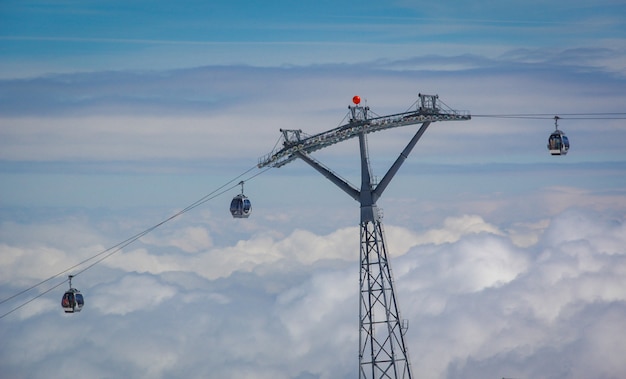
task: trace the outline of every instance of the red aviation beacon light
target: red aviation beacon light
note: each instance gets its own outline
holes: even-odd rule
[[[354,96],[352,100],[355,105],[358,105],[361,101],[361,100],[360,96],[356,95],[357,96]]]

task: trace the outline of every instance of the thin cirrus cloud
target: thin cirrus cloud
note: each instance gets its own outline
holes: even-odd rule
[[[609,112],[619,111],[624,99],[622,80],[610,67],[619,52],[602,49],[594,51],[565,51],[545,57],[542,61],[528,62],[531,52],[517,52],[514,58],[490,59],[474,56],[442,57],[432,56],[382,63],[377,69],[363,65],[279,68],[229,67],[214,67],[162,72],[135,73],[131,72],[60,75],[29,80],[6,80],[0,124],[4,142],[2,157],[6,160],[117,160],[222,158],[230,153],[229,147],[235,141],[243,154],[253,153],[252,160],[265,153],[276,141],[279,129],[299,128],[313,134],[337,125],[345,115],[344,107],[352,94],[360,92],[377,115],[405,111],[415,101],[417,92],[436,93],[453,108],[472,112],[477,117],[469,123],[435,126],[445,133],[460,133],[465,142],[454,151],[468,147],[477,151],[499,139],[502,147],[528,149],[518,142],[540,129],[545,132],[552,128],[551,122],[477,118],[482,115],[542,113],[555,114]],[[620,155],[619,138],[612,138],[610,144],[602,143],[604,154]],[[618,122],[609,120],[597,123],[599,128],[614,125],[612,132],[621,133]],[[576,142],[599,142],[599,133],[589,133]],[[432,67],[467,66],[450,73]],[[429,146],[447,142],[431,139]],[[514,133],[507,139],[498,134]],[[541,123],[543,128],[527,127]]]

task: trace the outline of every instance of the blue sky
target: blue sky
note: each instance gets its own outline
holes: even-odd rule
[[[353,378],[358,368],[358,204],[300,161],[257,175],[257,159],[271,151],[284,128],[316,133],[341,125],[353,95],[360,95],[378,116],[406,111],[421,93],[437,94],[451,108],[472,112],[472,121],[433,123],[380,200],[402,314],[410,323],[407,340],[416,378],[535,378],[624,377],[626,344],[617,336],[626,326],[626,230],[626,5],[619,1],[431,2],[161,2],[3,1],[0,7],[0,301],[154,225],[250,169],[244,189],[253,202],[253,215],[245,221],[230,218],[227,207],[238,186],[169,222],[73,280],[86,296],[86,306],[80,314],[64,315],[59,304],[65,284],[0,320],[0,371],[10,377],[61,378],[76,367],[86,377]],[[374,174],[381,177],[417,129],[405,127],[368,136]],[[353,182],[358,182],[358,146],[353,139],[315,153],[315,157]],[[545,147],[557,114],[573,146],[567,156],[551,157]],[[2,315],[59,282],[60,278],[0,305]],[[543,114],[537,118],[493,118],[498,114]],[[75,330],[70,344],[62,331]]]
[[[77,70],[140,69],[161,69],[234,63],[256,65],[331,63],[352,63],[373,60],[394,60],[429,54],[460,55],[469,53],[496,54],[519,48],[564,49],[574,47],[623,48],[623,3],[607,1],[599,5],[581,1],[546,3],[541,1],[513,2],[490,1],[476,4],[399,1],[388,4],[369,2],[296,3],[287,1],[266,3],[250,2],[130,2],[35,2],[3,1],[2,52],[4,76]]]

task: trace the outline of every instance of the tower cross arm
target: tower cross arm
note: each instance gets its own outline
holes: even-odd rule
[[[307,154],[352,138],[356,137],[361,133],[367,134],[379,131],[408,125],[440,121],[454,121],[471,120],[471,115],[466,111],[458,111],[449,109],[442,102],[438,100],[438,96],[420,94],[420,99],[415,109],[411,111],[384,116],[370,118],[368,114],[369,108],[360,106],[349,107],[352,116],[349,122],[336,128],[310,136],[307,135],[300,130],[282,130],[282,146],[260,158],[258,164],[259,169],[267,166],[280,167],[298,158],[298,152]]]

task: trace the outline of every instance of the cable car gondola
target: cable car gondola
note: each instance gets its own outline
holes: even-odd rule
[[[230,205],[230,211],[234,219],[235,218],[248,218],[251,212],[251,203],[249,199],[244,195],[243,190],[243,186],[244,182],[242,180],[239,184],[241,185],[241,193],[233,198]]]
[[[69,277],[69,283],[70,289],[64,293],[61,304],[65,312],[65,313],[69,313],[80,312],[84,304],[84,300],[82,295],[78,289],[72,288],[71,281],[73,277],[71,274]]]
[[[555,130],[549,137],[548,144],[547,146],[549,150],[551,155],[566,155],[570,147],[568,139],[564,132],[560,131],[558,128],[558,121],[559,117],[555,116]]]

